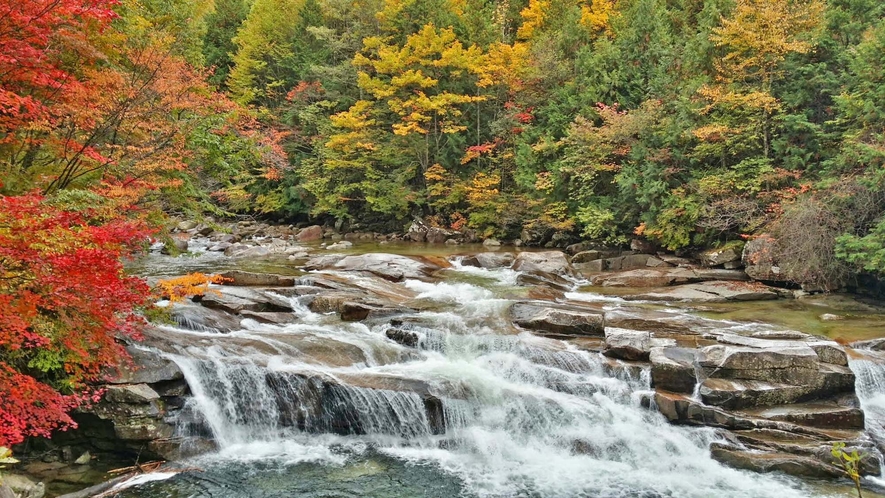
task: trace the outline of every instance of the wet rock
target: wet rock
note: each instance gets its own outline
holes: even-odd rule
[[[524,303],[516,303],[509,310],[514,323],[524,328],[550,334],[565,335],[593,336],[604,337],[604,313],[589,310],[561,308]]]
[[[739,242],[729,244],[725,247],[707,250],[699,254],[699,258],[702,264],[710,267],[723,265],[727,263],[736,262],[741,260],[744,243]]]
[[[604,355],[615,358],[633,361],[643,361],[649,359],[651,343],[650,333],[645,331],[638,331],[609,327],[605,327],[605,346]]]
[[[655,388],[678,393],[692,393],[697,383],[696,369],[695,364],[697,354],[695,349],[674,347],[655,347],[650,349],[650,355],[652,383]]]
[[[274,274],[249,272],[238,270],[231,270],[218,274],[225,279],[222,285],[239,286],[258,286],[271,287],[275,286],[290,287],[295,285],[295,278],[290,276],[286,276]]]
[[[402,345],[410,347],[417,347],[419,343],[419,337],[416,333],[397,328],[391,328],[386,331],[385,335],[390,339]]]
[[[240,317],[251,319],[261,323],[277,325],[283,325],[293,323],[295,322],[297,318],[295,314],[290,312],[256,312],[247,310],[240,313]]]
[[[176,305],[172,312],[172,319],[176,322],[178,326],[190,330],[205,332],[225,333],[241,329],[240,322],[240,318],[218,309],[214,309],[201,306],[188,306]]]
[[[536,286],[541,287],[545,286],[561,292],[566,292],[572,290],[572,283],[556,274],[521,274],[517,276],[516,282],[519,286]]]
[[[489,238],[484,240],[482,245],[488,247],[499,247],[501,246],[501,242],[496,239],[492,238]]]
[[[318,225],[312,225],[300,231],[296,237],[299,242],[308,242],[321,240],[324,236],[324,232],[322,227]]]
[[[738,380],[718,378],[712,379],[707,378],[701,385],[700,392],[702,401],[706,404],[720,407],[731,410],[762,406],[792,403],[800,399],[809,392],[804,386],[799,386],[755,380]]]
[[[865,426],[865,418],[863,410],[857,407],[857,400],[853,399],[855,406],[845,406],[835,403],[814,402],[810,403],[800,403],[770,407],[744,412],[744,415],[771,420],[788,422],[794,424],[825,429],[856,430],[863,430]]]
[[[560,251],[547,251],[543,252],[520,252],[516,257],[513,264],[512,270],[542,275],[553,275],[562,276],[575,274],[569,263],[564,253]]]
[[[359,321],[364,320],[369,317],[370,313],[379,309],[379,308],[362,303],[356,302],[343,302],[340,306],[340,317],[342,321]]]
[[[841,477],[842,471],[833,465],[825,463],[813,457],[777,452],[765,452],[746,450],[720,443],[712,443],[710,451],[714,459],[731,467],[759,472],[779,472],[796,476],[822,478],[836,478]]]
[[[147,446],[148,450],[152,453],[167,461],[177,461],[205,454],[216,450],[217,446],[214,441],[203,437],[175,437],[150,441]]]

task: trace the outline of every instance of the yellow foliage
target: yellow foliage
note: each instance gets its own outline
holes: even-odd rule
[[[550,0],[529,0],[528,6],[521,11],[520,14],[524,21],[517,31],[517,38],[525,40],[531,39],[534,34],[544,23],[546,13],[550,7]]]
[[[591,0],[581,6],[581,15],[580,24],[592,33],[601,33],[607,36],[611,35],[612,31],[610,21],[615,12],[614,0]]]
[[[714,29],[710,39],[718,46],[730,50],[716,65],[722,79],[727,82],[736,82],[754,78],[770,80],[778,65],[790,53],[808,53],[812,47],[810,36],[822,26],[825,3],[821,0],[738,0],[734,10],[729,18],[722,18],[720,27]]]
[[[220,294],[218,291],[208,288],[210,284],[218,284],[231,280],[218,275],[208,276],[199,272],[169,279],[159,280],[156,285],[156,288],[162,296],[168,297],[169,301],[173,302],[180,302],[189,297],[196,296],[202,296],[209,292]]]
[[[445,181],[448,173],[439,163],[435,163],[429,168],[425,171],[424,175],[425,179],[429,182],[438,182]]]

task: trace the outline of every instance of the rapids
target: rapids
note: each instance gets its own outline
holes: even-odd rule
[[[242,330],[226,334],[169,326],[161,328],[168,343],[163,352],[180,366],[194,394],[178,417],[181,436],[205,436],[216,440],[218,451],[180,464],[201,471],[185,471],[166,480],[143,483],[116,494],[120,497],[174,496],[209,497],[367,496],[570,497],[682,497],[787,498],[825,495],[802,480],[730,469],[709,457],[708,445],[719,437],[714,430],[673,426],[648,406],[649,372],[619,366],[599,355],[567,343],[515,330],[506,314],[517,278],[512,270],[486,270],[455,265],[439,283],[410,280],[397,284],[354,274],[337,274],[366,288],[397,294],[422,311],[403,318],[398,327],[418,336],[418,349],[406,347],[388,339],[389,319],[346,324],[336,316],[313,313],[296,297],[291,298],[297,319],[283,327],[244,320]],[[859,369],[858,390],[865,407],[885,415],[885,372],[855,360],[852,366]],[[662,319],[689,320],[697,327],[748,327],[743,323],[697,317],[675,310],[664,310]],[[567,298],[591,302],[610,311],[629,313],[629,306],[615,298],[574,291]]]

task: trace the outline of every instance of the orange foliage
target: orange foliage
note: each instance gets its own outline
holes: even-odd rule
[[[220,284],[226,281],[233,280],[217,275],[210,276],[197,272],[178,277],[158,281],[156,286],[158,293],[169,299],[173,303],[183,301],[189,297],[198,296],[202,296],[209,292],[220,294],[218,291],[208,288],[210,284]]]

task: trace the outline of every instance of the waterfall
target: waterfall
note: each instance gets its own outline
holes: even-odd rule
[[[857,350],[857,356],[850,359],[850,367],[856,376],[855,389],[865,415],[865,424],[867,432],[885,454],[885,354],[878,352]],[[885,485],[885,462],[879,462],[883,469],[878,480],[880,485]]]
[[[754,474],[725,467],[709,457],[708,446],[719,437],[715,430],[671,426],[659,413],[642,407],[639,400],[650,391],[649,370],[622,368],[596,353],[581,350],[568,343],[514,330],[506,314],[511,303],[494,290],[512,285],[512,271],[458,268],[454,269],[492,282],[483,286],[460,281],[432,283],[409,281],[397,285],[419,302],[435,305],[392,323],[343,323],[334,315],[315,314],[299,303],[296,323],[280,326],[246,322],[244,330],[221,334],[167,327],[169,355],[180,367],[194,394],[180,416],[179,431],[214,437],[221,451],[211,458],[246,461],[270,457],[283,462],[315,461],[339,466],[370,448],[377,453],[418,466],[430,466],[461,481],[467,496],[610,497],[808,497],[797,481],[778,476]],[[385,335],[394,326],[419,337],[417,349],[402,346]]]

